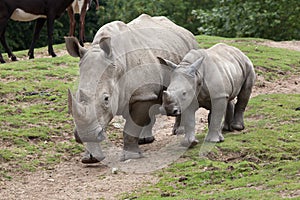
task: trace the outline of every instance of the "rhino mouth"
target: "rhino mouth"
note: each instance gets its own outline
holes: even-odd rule
[[[99,126],[98,126],[94,128],[94,129],[86,131],[78,130],[78,128],[75,128],[74,133],[75,138],[76,142],[80,143],[89,142],[100,142],[104,140],[105,138],[105,129],[104,129]]]
[[[160,110],[161,114],[164,114],[168,116],[177,116],[181,115],[181,110],[179,106],[168,105],[164,105],[160,107]]]

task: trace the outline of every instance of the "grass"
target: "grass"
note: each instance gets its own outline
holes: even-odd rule
[[[279,199],[285,197],[299,197],[300,185],[300,145],[300,111],[295,111],[295,108],[300,106],[300,94],[262,94],[251,99],[245,117],[246,129],[240,133],[226,133],[225,142],[215,145],[205,158],[199,156],[201,145],[196,146],[184,155],[182,161],[174,163],[169,167],[156,172],[155,175],[160,177],[160,181],[155,185],[143,188],[130,194],[124,194],[121,198],[156,199]],[[0,180],[9,180],[14,179],[15,174],[24,171],[33,171],[50,168],[82,152],[82,147],[75,142],[73,136],[73,124],[72,119],[67,113],[67,88],[73,88],[77,84],[78,74],[78,59],[65,55],[55,58],[39,58],[0,65],[0,141]],[[257,74],[269,81],[273,81],[300,74],[300,52],[264,46],[262,44],[265,40],[253,38],[227,38],[204,36],[197,37],[201,47],[207,48],[218,42],[223,42],[237,47],[247,54],[253,62]],[[64,44],[53,46],[56,50],[60,51],[64,49]],[[18,57],[26,56],[27,51],[15,52]],[[204,133],[199,133],[197,137],[201,142],[204,138]],[[46,52],[46,48],[36,49],[36,53]],[[112,134],[110,138],[116,138],[117,134]]]

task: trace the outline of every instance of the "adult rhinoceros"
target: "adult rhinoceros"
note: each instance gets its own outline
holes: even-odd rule
[[[104,158],[99,142],[103,140],[106,127],[115,115],[122,115],[126,120],[123,133],[124,149],[121,160],[143,157],[138,144],[138,139],[143,131],[147,135],[151,135],[152,126],[154,122],[154,117],[158,112],[158,106],[153,106],[162,103],[162,91],[168,86],[170,77],[170,71],[163,68],[157,59],[157,55],[173,62],[178,63],[189,50],[198,48],[198,44],[195,39],[192,33],[178,26],[164,17],[151,17],[144,14],[127,24],[119,21],[112,22],[101,27],[95,36],[91,46],[88,50],[80,46],[76,38],[66,38],[66,46],[70,55],[76,57],[80,57],[80,76],[78,89],[75,96],[69,95],[72,99],[69,104],[69,108],[71,108],[76,127],[76,131],[81,141],[86,144],[87,151],[100,162]]]
[[[220,43],[206,50],[201,49],[197,50],[192,50],[186,55],[181,63],[177,65],[165,59],[159,58],[161,63],[170,66],[175,69],[172,75],[170,84],[166,91],[163,92],[163,104],[162,108],[168,115],[181,115],[181,124],[184,128],[185,132],[185,142],[190,143],[195,140],[195,111],[200,107],[210,110],[209,119],[209,130],[205,141],[216,142],[221,142],[225,140],[222,134],[222,119],[225,117],[223,129],[228,130],[240,130],[244,129],[244,125],[243,114],[250,97],[251,92],[255,81],[255,72],[252,63],[247,56],[242,53],[239,49]],[[237,101],[235,105],[233,101],[237,96]]]

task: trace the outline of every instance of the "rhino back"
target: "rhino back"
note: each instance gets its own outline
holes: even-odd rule
[[[127,24],[118,21],[110,23],[102,27],[97,33],[94,39],[93,44],[94,46],[98,44],[102,37],[111,37],[112,54],[117,66],[122,67],[126,74],[120,83],[121,90],[132,96],[123,97],[127,102],[130,97],[132,102],[147,97],[155,97],[157,98],[162,89],[162,86],[168,86],[168,78],[166,78],[168,71],[160,66],[157,57],[165,58],[178,64],[189,50],[198,48],[198,44],[192,33],[185,29],[178,26],[166,18],[164,17],[151,17],[144,14]]]
[[[191,49],[198,49],[198,44],[192,33],[185,29],[176,25],[165,17],[151,17],[145,14],[143,14],[127,24],[118,21],[107,24],[100,28],[93,41],[93,45],[97,45],[102,37],[111,37],[113,56],[117,59],[126,56],[126,60],[118,60],[127,67],[134,67],[134,61],[136,57],[140,57],[136,61],[136,65],[152,62],[157,63],[157,56],[169,59],[174,62],[179,63],[185,54]]]
[[[220,43],[206,50],[207,54],[207,59],[204,60],[203,66],[205,81],[208,89],[211,94],[217,97],[226,95],[231,99],[237,96],[247,77],[250,76],[254,79],[255,75],[253,65],[249,58],[237,48],[224,44]]]

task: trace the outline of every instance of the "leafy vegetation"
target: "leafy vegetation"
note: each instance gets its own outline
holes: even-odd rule
[[[123,194],[124,198],[138,197],[138,199],[238,199],[279,199],[283,197],[290,197],[299,196],[300,184],[299,158],[300,152],[299,146],[300,138],[300,113],[294,109],[299,106],[300,94],[261,94],[251,99],[246,112],[246,129],[241,133],[226,133],[225,142],[215,145],[205,157],[199,157],[200,145],[187,152],[180,161],[155,173],[161,178],[159,183],[153,186],[144,188],[132,194]],[[51,168],[55,165],[81,153],[83,149],[81,145],[76,144],[73,135],[73,124],[72,119],[67,113],[67,89],[76,86],[78,75],[78,59],[64,55],[56,58],[37,58],[33,60],[25,60],[0,65],[0,145],[0,180],[7,180],[14,179],[16,172],[31,171]],[[197,36],[201,47],[207,48],[218,42],[223,42],[237,47],[247,54],[254,63],[257,74],[273,81],[300,74],[300,52],[268,47],[261,45],[265,40],[253,38],[228,38],[205,36]],[[22,59],[26,56],[26,51],[20,51],[15,54]],[[59,51],[64,50],[64,44],[53,47]],[[197,137],[201,142],[204,138],[204,133],[199,133]],[[44,52],[46,48],[36,49],[37,54]]]
[[[127,23],[141,14],[146,13],[155,16],[164,15],[179,25],[185,27],[195,34],[202,34],[227,37],[251,37],[264,38],[276,40],[285,40],[300,39],[300,23],[298,23],[298,17],[300,14],[300,1],[296,0],[250,0],[246,1],[232,0],[200,0],[191,0],[187,1],[181,0],[126,0],[104,0],[100,2],[100,8],[97,12],[93,3],[86,16],[86,22],[85,29],[87,41],[91,41],[99,28],[106,23],[116,20],[120,20]],[[28,49],[31,42],[35,22],[21,22],[9,21],[6,33],[9,46],[15,51],[17,50]],[[55,21],[54,32],[54,43],[59,44],[64,42],[64,36],[68,35],[69,23],[69,19],[66,12],[62,17]],[[42,31],[36,46],[39,47],[47,45],[46,25]],[[78,29],[79,25],[77,25],[76,35],[78,35]],[[0,44],[0,51],[3,52],[3,48]],[[79,16],[76,16],[77,22],[79,21]]]

